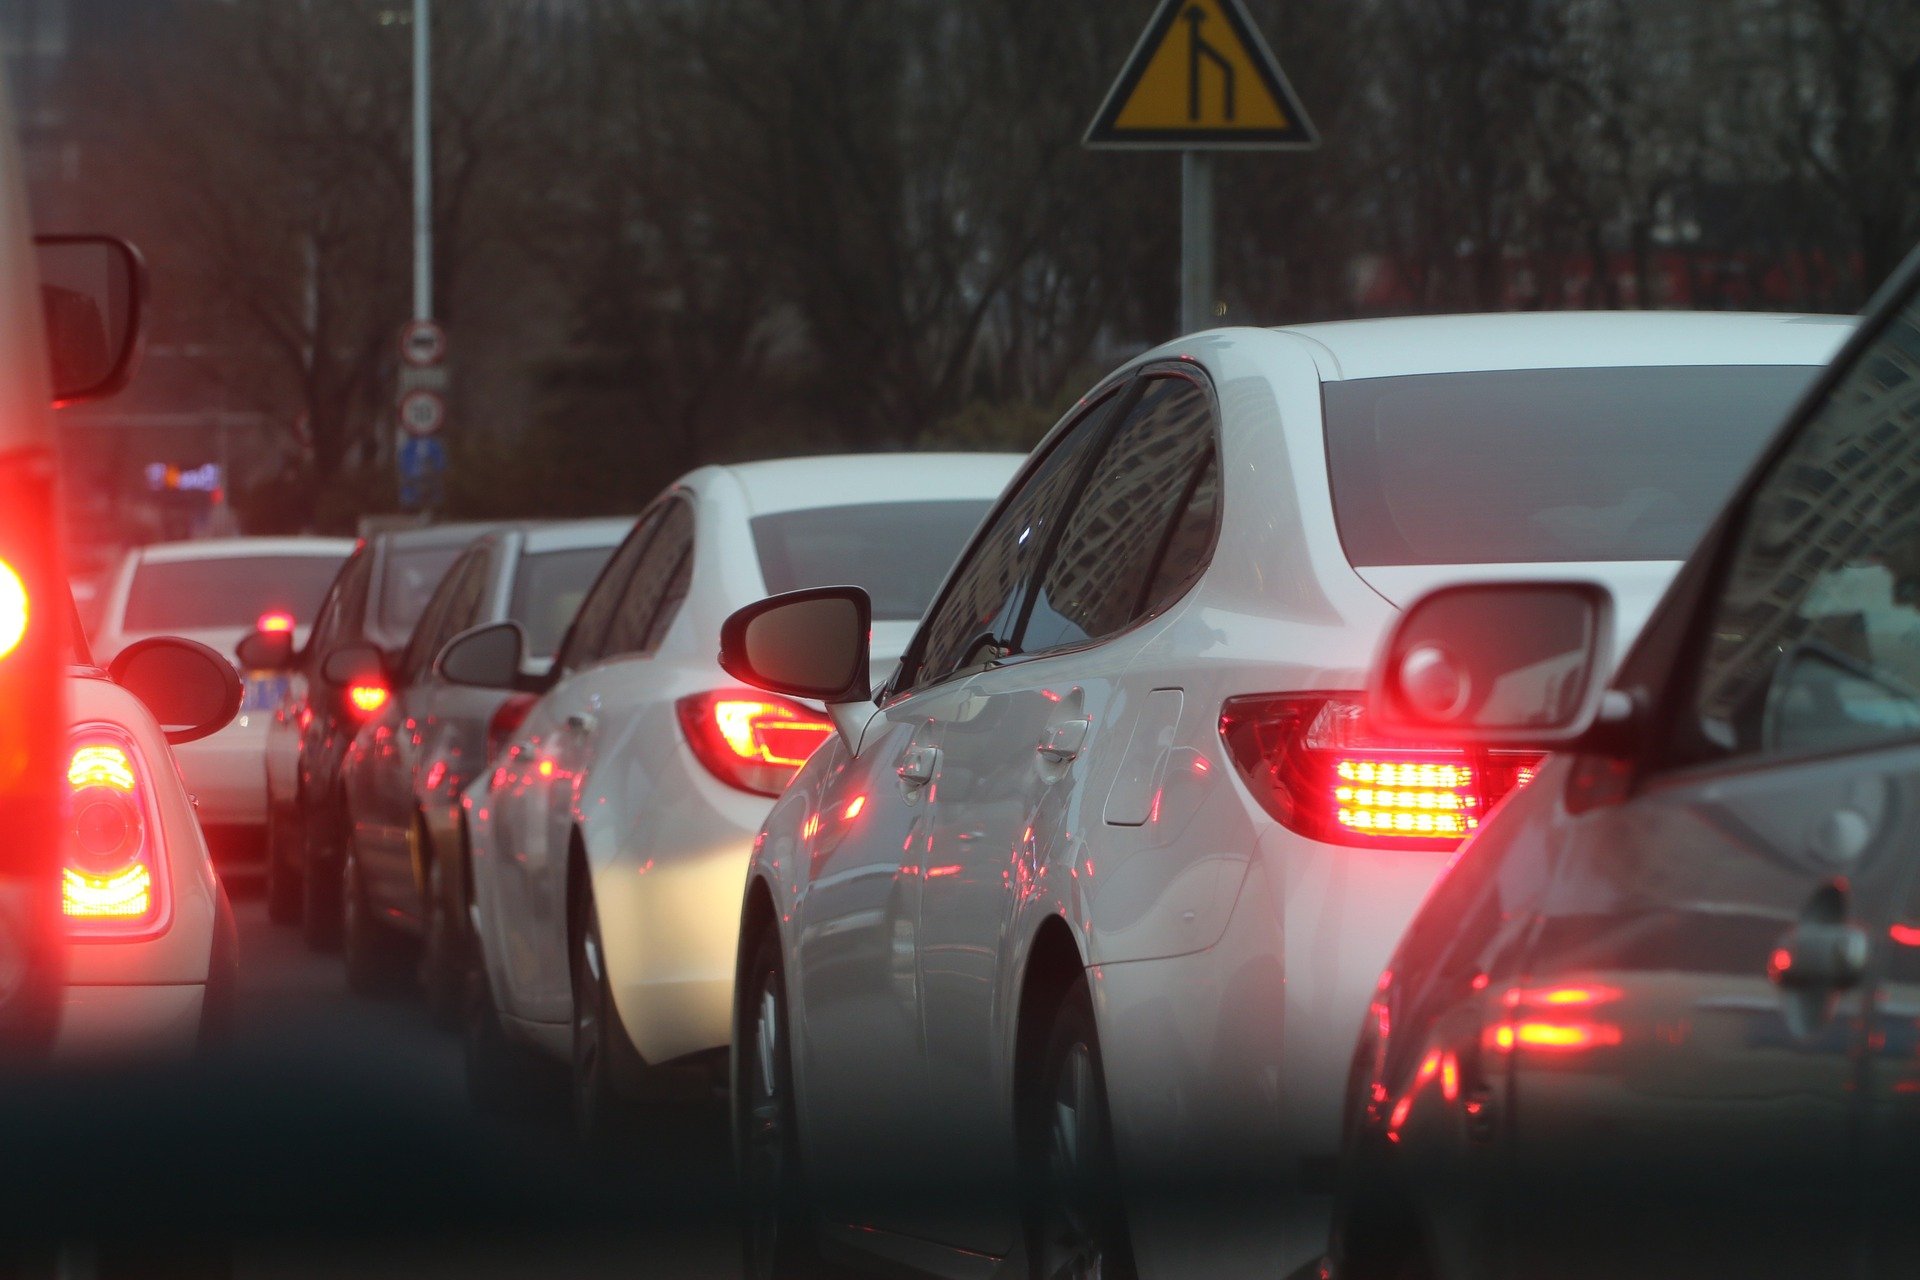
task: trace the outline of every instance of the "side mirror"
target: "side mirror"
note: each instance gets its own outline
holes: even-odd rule
[[[517,687],[525,646],[525,633],[518,623],[509,620],[475,627],[453,636],[434,659],[434,670],[442,679],[455,684],[497,690],[511,690]]]
[[[35,240],[54,404],[62,405],[109,396],[122,389],[133,375],[141,344],[146,283],[145,266],[137,251],[127,242],[108,236],[45,236]]]
[[[1420,598],[1403,614],[1389,636],[1370,681],[1369,714],[1382,729],[1431,741],[1538,747],[1562,746],[1583,736],[1595,720],[1611,667],[1612,599],[1606,589],[1593,584],[1569,582],[1513,582],[1443,587]]]
[[[240,710],[244,687],[230,662],[206,645],[179,637],[154,637],[131,643],[114,658],[108,670],[113,681],[135,695],[149,709],[170,743],[184,743],[206,737],[226,726]]]
[[[295,652],[292,633],[287,631],[253,631],[242,638],[236,646],[235,654],[243,669],[253,671],[283,671],[292,668]]]
[[[326,654],[321,663],[320,674],[327,683],[337,686],[346,686],[361,683],[386,683],[387,675],[385,656],[377,646],[364,643],[347,643],[334,648]]]
[[[738,610],[722,624],[720,662],[724,670],[747,683],[767,691],[837,703],[863,702],[871,696],[868,667],[871,619],[871,598],[857,586],[831,586],[784,593]]]

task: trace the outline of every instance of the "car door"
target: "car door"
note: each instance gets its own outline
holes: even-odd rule
[[[1841,363],[1731,513],[1696,607],[1669,608],[1621,678],[1653,715],[1628,799],[1618,800],[1619,765],[1583,760],[1574,772],[1561,848],[1523,980],[1502,991],[1487,1041],[1506,1079],[1514,1148],[1508,1275],[1859,1275],[1862,1199],[1881,1246],[1881,1274],[1911,1274],[1915,1238],[1910,1163],[1920,973],[1908,953],[1920,842],[1920,526],[1920,320],[1911,309]],[[1637,674],[1667,654],[1679,655],[1664,684]]]
[[[1086,803],[1091,775],[1113,729],[1149,691],[1129,691],[1122,680],[1138,649],[1138,624],[1157,615],[1190,584],[1191,561],[1163,577],[1158,568],[1197,488],[1209,473],[1217,496],[1212,396],[1197,372],[1149,371],[1126,390],[1097,434],[1095,464],[1064,499],[1064,516],[1051,522],[1007,655],[970,679],[943,737],[939,800],[923,877],[917,933],[928,1100],[922,1131],[946,1130],[935,1139],[970,1194],[932,1200],[928,1229],[945,1243],[1001,1254],[1012,1246],[1015,1226],[1011,1038],[1021,940],[1031,932],[1035,890],[1049,870],[1072,882],[1092,859],[1084,834],[1100,808]],[[1213,511],[1203,496],[1201,516],[1211,534]]]
[[[990,515],[912,641],[880,713],[865,731],[859,754],[824,788],[812,828],[810,859],[795,927],[799,1016],[794,1020],[810,1167],[820,1169],[829,1214],[898,1230],[913,1226],[912,1206],[925,1196],[903,1190],[908,1182],[937,1172],[929,1137],[919,1127],[927,1111],[916,938],[923,865],[930,856],[934,817],[942,791],[944,734],[960,707],[970,676],[1004,653],[1015,624],[1021,589],[1065,497],[1076,484],[1111,401],[1109,396],[1081,413],[1036,456]],[[872,1196],[875,1178],[893,1195]]]
[[[302,734],[301,780],[308,806],[326,806],[337,799],[338,770],[346,748],[360,726],[345,706],[342,687],[326,679],[321,670],[327,655],[339,646],[361,636],[371,577],[371,554],[364,548],[348,560],[335,587],[335,597],[309,639],[303,664],[308,691],[308,712]],[[339,849],[327,850],[329,856],[339,857]]]

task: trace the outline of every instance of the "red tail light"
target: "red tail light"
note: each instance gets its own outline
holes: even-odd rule
[[[1355,694],[1261,695],[1231,699],[1223,707],[1219,729],[1244,780],[1265,809],[1288,829],[1322,842],[1381,848],[1453,848],[1472,832],[1502,795],[1532,779],[1539,755],[1418,748],[1370,737],[1362,724],[1363,704]]]
[[[291,614],[280,611],[271,611],[260,615],[256,622],[256,630],[265,633],[291,633],[295,628],[295,620]]]
[[[68,824],[62,871],[62,910],[71,932],[85,936],[125,937],[151,934],[163,924],[166,888],[160,856],[157,818],[133,741],[115,728],[97,725],[83,728],[73,739],[66,775]]]
[[[18,572],[4,560],[0,558],[0,659],[4,659],[18,648],[25,635],[29,618],[29,598],[27,590]]]
[[[383,683],[364,682],[352,684],[347,691],[348,703],[359,718],[370,719],[384,708],[390,697],[390,691]]]
[[[518,731],[537,700],[533,694],[513,694],[501,703],[490,718],[487,733],[487,749],[489,762],[498,759],[511,739]]]
[[[826,715],[793,701],[775,696],[743,690],[692,695],[677,703],[681,725],[694,754],[717,779],[742,790],[764,795],[779,795],[809,756],[835,732]]]

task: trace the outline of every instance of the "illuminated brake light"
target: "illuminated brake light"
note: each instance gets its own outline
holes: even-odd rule
[[[4,560],[0,560],[0,658],[5,658],[17,649],[25,635],[30,617],[29,595],[21,578],[14,568]]]
[[[295,628],[295,619],[289,613],[278,611],[261,614],[256,623],[256,629],[263,633],[291,633]]]
[[[87,726],[77,736],[68,759],[67,826],[61,878],[62,910],[70,929],[81,936],[125,937],[146,934],[163,925],[164,887],[159,862],[157,821],[145,789],[137,750],[121,730],[105,726]]]
[[[388,689],[383,685],[369,684],[355,684],[348,688],[348,700],[356,712],[363,716],[371,716],[379,712],[386,704],[390,695]]]
[[[779,795],[811,754],[833,734],[833,724],[821,713],[789,699],[742,691],[699,694],[681,699],[677,705],[683,732],[697,759],[721,782],[755,794]]]
[[[1231,699],[1221,708],[1220,731],[1232,759],[1263,808],[1290,829],[1320,841],[1373,847],[1452,848],[1474,831],[1501,796],[1530,780],[1539,759],[1536,755],[1421,748],[1373,740],[1366,731],[1358,694],[1260,695]]]

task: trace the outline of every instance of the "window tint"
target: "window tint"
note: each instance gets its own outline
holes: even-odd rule
[[[669,625],[686,588],[681,584],[678,598],[672,594],[684,560],[691,558],[693,519],[691,507],[677,499],[667,504],[658,533],[640,559],[615,614],[602,650],[608,656],[650,651],[651,641]]]
[[[1323,395],[1327,451],[1337,524],[1345,551],[1355,566],[1685,559],[1792,406],[1819,373],[1818,367],[1685,366],[1492,371],[1363,379],[1325,384]]]
[[[416,682],[426,675],[434,657],[450,633],[445,625],[453,597],[458,593],[468,562],[463,560],[455,565],[432,595],[410,637],[402,662],[403,677],[409,682]]]
[[[142,562],[133,574],[120,626],[125,633],[174,633],[199,629],[251,629],[263,613],[284,611],[303,624],[312,622],[342,559],[331,556],[259,556]]]
[[[1016,621],[1009,615],[1029,568],[1048,540],[1061,505],[1070,498],[1088,452],[1114,408],[1126,396],[1124,392],[1111,395],[1083,415],[1032,470],[1025,473],[1014,492],[975,543],[963,565],[915,638],[913,672],[904,678],[907,686],[926,685],[979,663],[982,636],[1005,643]]]
[[[875,621],[914,621],[925,613],[931,596],[992,504],[986,499],[875,503],[803,509],[756,517],[751,522],[757,554],[769,594],[827,585],[850,584],[864,588],[872,600]]]
[[[1155,572],[1187,510],[1213,449],[1211,402],[1204,389],[1183,376],[1147,379],[1143,394],[1114,433],[1064,525],[1035,594],[1019,644],[1028,653],[1109,636],[1167,601],[1153,593],[1183,588],[1205,547],[1190,528],[1179,549],[1186,561],[1167,578]],[[1204,539],[1212,535],[1211,505],[1194,513],[1195,522],[1204,519]],[[1210,490],[1217,502],[1217,479]]]
[[[421,657],[420,673],[424,674],[441,648],[454,636],[480,623],[493,576],[494,567],[491,555],[477,548],[450,570],[442,590],[443,604]],[[415,628],[417,637],[429,619],[423,616],[421,627]]]
[[[390,544],[385,551],[378,617],[381,630],[390,633],[410,634],[435,589],[444,578],[449,568],[466,548],[460,545],[413,547]]]
[[[1847,370],[1752,496],[1739,530],[1694,697],[1700,732],[1713,747],[1728,752],[1831,750],[1920,735],[1920,302],[1910,301]]]
[[[634,529],[616,551],[582,603],[577,616],[571,625],[557,661],[559,668],[566,671],[576,671],[599,660],[605,650],[604,643],[608,628],[619,606],[635,566],[646,550],[662,518],[663,508],[656,507],[638,520]]]
[[[526,629],[529,655],[542,659],[552,656],[600,571],[615,550],[604,545],[521,555],[517,564],[508,615]]]

